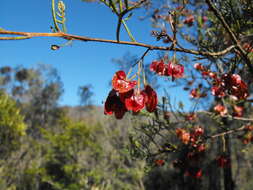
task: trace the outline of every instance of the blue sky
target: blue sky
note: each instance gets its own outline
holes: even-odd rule
[[[77,105],[79,101],[77,94],[78,86],[86,84],[92,84],[94,93],[93,102],[97,105],[102,105],[102,102],[106,97],[110,88],[108,84],[117,68],[112,62],[112,58],[121,58],[127,51],[134,55],[141,56],[145,49],[140,47],[134,47],[123,45],[98,43],[94,42],[80,42],[76,41],[70,46],[62,48],[57,51],[52,51],[49,47],[53,44],[61,44],[65,42],[64,40],[55,38],[48,38],[44,37],[18,41],[0,41],[0,66],[7,65],[15,66],[22,65],[27,67],[31,67],[39,63],[49,64],[58,70],[59,74],[64,85],[64,94],[60,101],[60,105]],[[85,3],[80,0],[65,0],[67,20],[67,27],[68,33],[92,37],[111,39],[115,39],[115,34],[117,22],[117,17],[106,7],[100,4],[94,3]],[[22,1],[10,0],[1,0],[0,13],[0,27],[8,30],[34,32],[50,32],[50,26],[52,25],[51,8],[51,0],[26,0]],[[140,9],[127,23],[137,41],[146,43],[157,44],[156,40],[150,36],[150,31],[152,30],[150,20],[141,21],[137,18],[143,13]],[[187,100],[188,94],[184,93],[181,89],[170,89],[168,90],[172,97],[185,102],[188,108],[190,106]],[[149,64],[156,56],[157,51],[152,51],[146,56],[145,61]],[[129,40],[123,29],[121,35],[121,40]]]

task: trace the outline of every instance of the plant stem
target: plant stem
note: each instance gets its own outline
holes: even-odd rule
[[[61,31],[57,23],[57,20],[55,12],[55,0],[52,0],[52,6],[51,4],[52,12],[53,20],[56,31],[59,32]]]
[[[136,41],[131,33],[124,20],[122,20],[122,22],[129,36],[132,41],[132,42],[136,42]]]

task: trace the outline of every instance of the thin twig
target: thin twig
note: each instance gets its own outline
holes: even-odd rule
[[[247,121],[253,122],[253,119],[241,117],[235,117],[231,115],[218,115],[223,118],[235,119],[233,120]],[[204,113],[209,115],[213,115],[213,113],[212,112],[204,111],[198,111],[198,113]]]
[[[119,43],[120,39],[120,30],[122,22],[123,15],[121,13],[118,17],[118,22],[116,32],[116,39]]]
[[[143,60],[146,55],[150,50],[150,48],[148,48],[143,54],[139,60],[130,67],[133,67],[137,64],[142,60]]]
[[[236,132],[241,131],[245,129],[245,126],[243,126],[241,127],[236,129],[232,129],[218,134],[207,137],[207,138],[211,138],[211,139],[222,136],[230,134]]]
[[[136,41],[129,29],[126,24],[125,20],[123,18],[122,23],[123,25],[128,34],[129,38],[130,36],[131,41],[136,42]]]

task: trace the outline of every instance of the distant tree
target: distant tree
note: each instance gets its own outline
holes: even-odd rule
[[[18,102],[18,105],[22,107],[22,111],[25,117],[25,120],[28,124],[28,133],[34,133],[34,135],[39,135],[39,127],[46,127],[53,123],[57,119],[58,105],[58,101],[63,92],[62,83],[55,69],[48,65],[39,64],[36,68],[30,68],[16,67],[18,68],[2,67],[1,69],[2,71],[0,76],[5,82],[1,84],[1,88],[5,91],[11,94],[14,99]]]
[[[0,153],[1,159],[6,159],[12,152],[13,151],[17,149],[21,146],[21,141],[22,137],[26,135],[26,125],[24,122],[24,117],[20,114],[20,110],[17,106],[15,101],[3,91],[0,91]]]
[[[80,98],[80,105],[84,106],[88,106],[92,105],[92,96],[95,94],[92,92],[92,88],[93,88],[91,84],[87,84],[85,85],[79,86],[78,90],[78,94]]]

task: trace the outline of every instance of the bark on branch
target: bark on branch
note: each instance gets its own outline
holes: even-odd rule
[[[26,32],[20,32],[14,31],[0,30],[0,35],[10,35],[8,36],[0,36],[0,40],[13,40],[30,39],[36,37],[56,37],[63,38],[67,40],[77,40],[87,42],[97,42],[108,43],[135,46],[147,48],[151,50],[172,51],[174,51],[186,53],[195,55],[208,56],[216,57],[218,56],[222,56],[228,53],[237,46],[234,45],[230,46],[223,50],[218,52],[201,51],[189,49],[181,48],[183,47],[165,46],[156,46],[148,44],[136,42],[112,40],[108,39],[94,38],[83,36],[74,35],[61,32],[51,33],[46,33]]]

